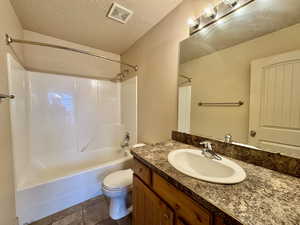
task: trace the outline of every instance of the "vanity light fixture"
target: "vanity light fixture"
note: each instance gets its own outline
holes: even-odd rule
[[[192,21],[189,21],[188,23],[190,27],[190,35],[192,35],[196,33],[213,24],[216,24],[218,21],[242,8],[255,1],[256,0],[221,0],[218,4],[214,5],[211,5],[204,10],[201,16],[197,18]]]
[[[237,4],[239,0],[223,0],[223,3],[232,7],[235,7]]]

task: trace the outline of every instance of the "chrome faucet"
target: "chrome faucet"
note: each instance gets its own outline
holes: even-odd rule
[[[222,158],[216,153],[214,151],[212,147],[212,143],[208,141],[203,141],[205,142],[199,142],[201,143],[199,144],[204,146],[203,152],[204,156],[211,159],[222,160]]]
[[[129,147],[130,137],[130,133],[128,132],[126,132],[123,140],[121,146],[122,149],[126,147]]]

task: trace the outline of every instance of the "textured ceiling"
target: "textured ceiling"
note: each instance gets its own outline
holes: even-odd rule
[[[127,50],[129,47],[162,19],[177,6],[183,1],[181,0],[88,0],[10,0],[22,24],[24,29],[40,33],[80,44],[119,54]],[[106,17],[108,11],[113,2],[116,2],[135,12],[127,24],[122,24],[114,21]]]

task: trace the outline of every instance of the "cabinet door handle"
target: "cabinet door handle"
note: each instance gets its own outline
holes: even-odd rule
[[[143,169],[144,168],[138,168],[138,172],[141,173],[142,173]]]
[[[167,220],[169,219],[169,215],[166,213],[164,213],[163,216],[164,219]]]

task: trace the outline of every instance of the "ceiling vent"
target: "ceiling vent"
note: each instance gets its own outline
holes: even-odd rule
[[[112,19],[122,23],[124,24],[128,22],[133,13],[134,12],[116,3],[113,3],[109,12],[107,16]]]

